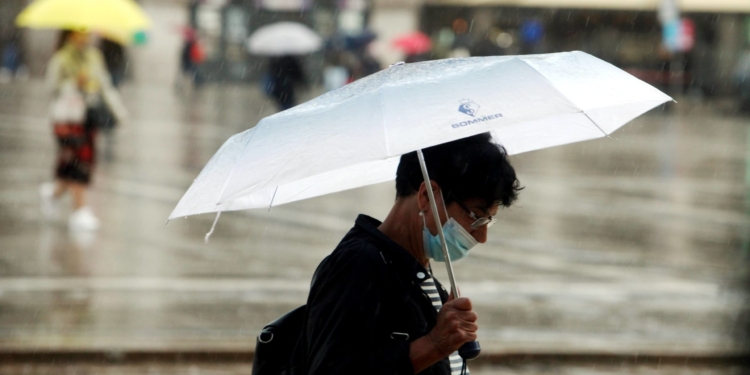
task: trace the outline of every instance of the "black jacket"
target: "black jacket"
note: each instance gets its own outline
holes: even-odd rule
[[[421,281],[429,276],[428,271],[409,253],[378,230],[380,222],[368,216],[359,215],[354,226],[330,255],[323,260],[316,271],[307,302],[308,315],[301,341],[305,347],[307,374],[312,375],[361,374],[415,374],[409,356],[409,347],[411,342],[427,334],[436,324],[437,314],[429,299],[420,286]],[[451,374],[447,358],[424,370],[421,374]],[[435,280],[442,300],[446,302],[448,295],[444,288]]]

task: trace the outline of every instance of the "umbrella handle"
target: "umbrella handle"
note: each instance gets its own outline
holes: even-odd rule
[[[431,187],[430,180],[423,154],[421,150],[416,150],[420,164],[430,203],[431,208],[441,242],[444,257],[448,276],[454,298],[460,297],[455,278],[449,254],[442,227],[440,221],[435,198]],[[478,341],[464,343],[459,350],[459,354],[463,359],[470,360],[475,358],[481,353],[481,348]]]
[[[455,299],[460,297],[456,283],[454,274],[443,230],[439,216],[435,198],[431,186],[430,180],[422,150],[416,150],[420,164],[430,203],[431,209],[433,213],[433,217],[435,222],[442,247],[444,257],[452,293]]]
[[[470,360],[474,359],[478,357],[481,351],[480,345],[478,341],[465,342],[459,349],[458,352],[461,358],[466,360]]]

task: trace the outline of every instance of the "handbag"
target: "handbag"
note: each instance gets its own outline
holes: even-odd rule
[[[117,119],[109,108],[106,103],[103,102],[95,107],[88,110],[87,115],[87,124],[93,129],[97,129],[110,130],[114,128],[117,124]]]
[[[85,101],[83,97],[73,84],[64,84],[60,89],[58,96],[52,101],[50,108],[50,117],[53,123],[67,123],[82,124],[85,122],[87,109]]]
[[[252,375],[288,375],[297,374],[303,366],[302,360],[295,356],[295,351],[300,341],[306,318],[306,305],[303,305],[278,318],[264,327],[256,339],[255,356],[253,360]]]

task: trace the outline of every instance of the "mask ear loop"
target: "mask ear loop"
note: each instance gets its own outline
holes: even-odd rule
[[[443,206],[446,216],[446,223],[452,218],[449,216],[442,192],[442,190],[440,194],[440,195]]]
[[[450,220],[450,217],[447,210],[447,207],[444,200],[442,192],[441,193],[440,195],[443,206],[447,220]],[[424,211],[420,211],[419,214],[423,221],[423,226],[426,227],[426,221],[424,213]]]
[[[427,229],[426,225],[426,221],[424,213],[424,211],[420,211],[419,214],[423,221],[423,228],[426,229]],[[428,266],[426,268],[428,272],[430,275],[431,276],[433,275],[431,267],[428,262]],[[429,258],[428,259],[429,261]]]

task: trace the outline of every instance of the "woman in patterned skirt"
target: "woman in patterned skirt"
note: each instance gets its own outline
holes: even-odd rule
[[[111,113],[119,122],[123,121],[127,114],[116,91],[114,90],[101,53],[89,44],[89,34],[76,31],[72,32],[68,31],[61,34],[61,42],[57,51],[48,65],[46,78],[47,84],[54,97],[51,111],[51,115],[58,146],[58,150],[54,183],[43,184],[40,189],[43,213],[47,219],[55,219],[59,214],[58,201],[66,192],[70,192],[73,199],[74,212],[68,220],[69,228],[76,230],[96,230],[99,226],[99,221],[86,202],[86,192],[90,183],[95,161],[95,143],[97,130],[103,125],[101,122]]]

